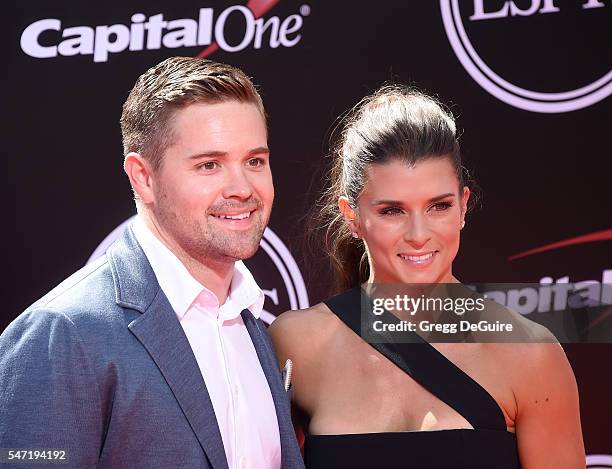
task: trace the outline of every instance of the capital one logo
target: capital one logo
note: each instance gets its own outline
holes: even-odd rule
[[[280,0],[251,0],[245,5],[232,5],[217,13],[213,8],[200,8],[195,18],[165,19],[163,13],[147,16],[142,13],[134,13],[130,18],[131,23],[93,26],[71,26],[65,28],[61,20],[57,18],[42,19],[29,24],[22,33],[20,43],[22,51],[32,57],[41,59],[62,56],[93,55],[93,62],[107,62],[110,54],[156,49],[207,46],[198,56],[206,57],[219,48],[227,52],[238,52],[250,47],[260,49],[266,44],[271,48],[295,46],[300,40],[304,17],[310,14],[310,6],[305,4],[300,7],[299,14],[292,14],[283,19],[277,16],[261,17]],[[228,35],[228,25],[234,26]]]
[[[612,268],[604,268],[602,273],[601,282],[597,280],[586,280],[570,283],[570,275],[564,275],[554,280],[552,276],[541,277],[538,287],[528,287],[500,292],[492,292],[491,298],[521,314],[546,313],[564,310],[569,307],[576,308],[603,306],[607,307],[600,316],[592,321],[590,327],[595,326],[612,314]],[[558,241],[509,256],[508,261],[514,261],[545,252],[556,251],[564,248],[592,243],[608,242],[612,241],[612,228]]]
[[[309,300],[303,277],[298,266],[290,252],[282,241],[268,226],[260,243],[260,249],[253,258],[245,261],[261,288],[265,296],[264,308],[261,315],[261,319],[269,324],[281,313],[290,309],[301,309],[309,307]],[[113,242],[120,237],[134,217],[130,217],[113,230],[98,246],[87,261],[88,264],[102,256]]]
[[[534,28],[527,28],[525,22],[536,19],[544,15],[551,20],[548,24],[558,27],[554,33],[574,38],[579,37],[581,31],[571,30],[563,31],[559,28],[564,22],[553,23],[555,18],[560,18],[562,11],[556,0],[533,0],[527,1],[509,0],[493,2],[486,0],[476,0],[461,2],[462,7],[468,5],[472,8],[469,15],[461,11],[459,0],[440,0],[441,14],[448,39],[455,53],[466,70],[475,81],[489,93],[507,104],[525,110],[542,113],[563,113],[587,107],[608,97],[612,92],[612,73],[608,53],[601,57],[593,56],[593,50],[585,50],[581,55],[601,61],[605,68],[595,76],[581,76],[580,85],[562,91],[550,92],[544,91],[515,82],[494,70],[472,42],[466,30],[466,26],[475,26],[487,23],[499,26],[501,21],[512,21],[516,28],[513,34],[521,35],[521,31],[533,31]],[[611,7],[609,0],[575,0],[579,6],[579,13],[573,19],[576,23],[584,19],[589,15],[609,15]],[[549,31],[539,29],[541,36],[531,38],[531,45],[550,42]],[[536,72],[527,67],[520,71],[518,64],[513,74],[515,80],[517,73],[527,74]],[[572,73],[580,76],[582,71],[576,66]],[[503,47],[499,47],[499,54],[504,54]],[[546,88],[546,79],[540,84]],[[564,56],[564,60],[571,60],[571,57]]]

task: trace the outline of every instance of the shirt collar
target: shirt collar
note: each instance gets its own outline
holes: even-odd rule
[[[235,263],[235,267],[230,289],[230,293],[226,301],[220,308],[219,315],[225,319],[233,319],[239,315],[243,309],[247,309],[252,313],[255,318],[259,318],[262,312],[265,296],[255,281],[251,273],[241,260]]]
[[[252,275],[242,261],[236,261],[229,294],[225,303],[219,307],[217,296],[196,280],[182,263],[166,245],[159,240],[147,226],[142,217],[137,215],[132,226],[135,237],[141,246],[155,274],[160,287],[168,299],[179,320],[183,318],[196,298],[204,291],[212,295],[210,304],[214,304],[213,310],[221,318],[228,320],[236,318],[244,309],[248,309],[256,319],[260,317],[264,302],[264,294],[255,281]]]

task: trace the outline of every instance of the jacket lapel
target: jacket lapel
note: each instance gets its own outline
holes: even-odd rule
[[[139,340],[150,355],[166,380],[196,436],[210,463],[216,469],[228,469],[227,460],[213,407],[206,386],[191,348],[176,315],[159,285],[144,253],[137,242],[129,226],[122,237],[108,250],[107,254],[115,282],[117,302],[120,306],[138,310],[143,314],[129,324],[128,328]]]
[[[291,418],[290,403],[287,393],[285,392],[273,347],[266,332],[260,323],[248,310],[244,310],[241,314],[250,336],[269,386],[274,403],[276,411],[281,443],[281,457],[283,469],[296,468],[304,468],[293,427]]]

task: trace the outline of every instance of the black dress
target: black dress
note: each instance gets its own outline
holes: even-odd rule
[[[496,401],[476,382],[452,363],[432,346],[415,334],[414,343],[369,343],[373,347],[433,394],[458,412],[472,425],[473,429],[457,429],[434,431],[325,435],[306,435],[305,446],[305,461],[307,469],[410,468],[420,469],[447,468],[458,469],[462,468],[477,469],[483,468],[500,469],[513,469],[520,468],[515,434],[507,431],[504,416]],[[361,288],[356,288],[325,301],[326,305],[349,327],[359,335],[360,329]]]

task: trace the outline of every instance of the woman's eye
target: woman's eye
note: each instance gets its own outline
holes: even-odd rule
[[[452,204],[448,202],[438,202],[433,205],[432,208],[435,211],[445,211],[452,207]]]
[[[401,213],[401,209],[398,207],[388,207],[383,209],[379,212],[383,215],[397,215]]]

